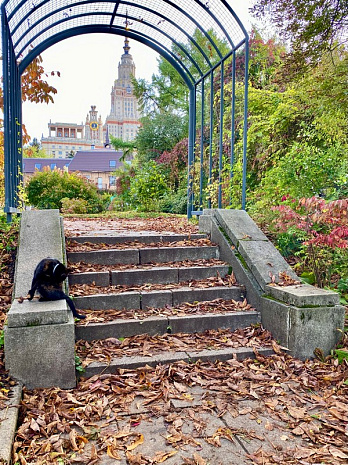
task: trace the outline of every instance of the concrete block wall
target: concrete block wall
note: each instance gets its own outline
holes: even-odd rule
[[[49,302],[30,301],[25,300],[21,304],[18,299],[26,296],[30,288],[35,267],[43,258],[52,257],[65,263],[65,253],[64,238],[61,219],[58,210],[45,210],[37,211],[31,210],[22,213],[20,228],[20,240],[17,256],[15,278],[14,299],[8,314],[7,323],[4,330],[5,344],[5,364],[11,375],[30,389],[57,386],[63,388],[74,388],[76,383],[74,353],[75,347],[74,319],[64,300]]]
[[[278,251],[257,226],[245,211],[237,210],[212,209],[205,210],[199,219],[200,231],[211,234],[211,240],[220,246],[220,257],[231,265],[238,281],[245,286],[248,302],[261,312],[262,323],[264,327],[270,331],[275,339],[283,346],[287,347],[293,356],[302,359],[313,358],[315,349],[320,349],[326,356],[333,349],[340,339],[344,325],[344,307],[339,304],[339,295],[335,292],[317,288],[300,282],[300,278],[296,275]],[[284,286],[280,276],[283,272],[297,283],[289,286]]]

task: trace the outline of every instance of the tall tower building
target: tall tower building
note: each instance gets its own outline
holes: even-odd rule
[[[123,49],[125,49],[118,66],[118,77],[114,82],[111,92],[111,103],[110,114],[107,116],[104,127],[104,133],[107,133],[125,141],[134,139],[140,126],[139,120],[140,116],[137,99],[133,93],[133,88],[131,80],[135,73],[135,66],[132,55],[128,52],[130,51],[129,41],[126,37]]]

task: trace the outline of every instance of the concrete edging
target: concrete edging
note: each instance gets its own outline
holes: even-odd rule
[[[220,258],[231,265],[238,281],[243,283],[246,289],[247,298],[250,304],[261,312],[262,323],[282,345],[288,348],[293,356],[302,359],[313,358],[315,349],[319,348],[327,356],[339,341],[344,327],[344,320],[345,308],[339,304],[339,295],[335,292],[317,288],[306,284],[295,284],[288,286],[276,284],[281,282],[280,273],[284,273],[295,281],[300,281],[299,277],[295,274],[286,261],[257,226],[246,212],[241,210],[231,210],[218,209],[214,210],[205,210],[199,219],[200,231],[211,234],[211,240],[220,246]]]
[[[4,409],[0,409],[0,461],[4,461],[6,463],[11,463],[12,452],[12,448],[14,437],[16,431],[19,407],[20,402],[22,398],[22,386],[20,383],[12,388],[12,397],[6,402],[6,406]]]

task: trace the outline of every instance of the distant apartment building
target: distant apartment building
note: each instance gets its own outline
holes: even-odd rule
[[[139,128],[141,125],[139,121],[140,117],[137,99],[133,93],[132,76],[135,76],[135,65],[132,56],[129,52],[130,48],[128,39],[126,37],[124,47],[124,52],[118,65],[118,76],[112,87],[110,112],[104,124],[94,105],[92,106],[87,115],[85,122],[80,124],[68,123],[48,123],[49,136],[41,138],[41,144],[50,158],[68,158],[74,155],[79,150],[101,149],[109,144],[109,134],[126,141],[135,139]]]

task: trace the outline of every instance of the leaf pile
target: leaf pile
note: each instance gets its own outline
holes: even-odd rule
[[[173,316],[182,317],[190,315],[219,314],[230,312],[256,311],[245,299],[242,301],[215,299],[211,301],[203,301],[196,303],[185,303],[179,304],[173,307],[169,305],[163,308],[149,307],[145,310],[130,309],[88,310],[78,311],[86,315],[86,319],[77,321],[76,325],[82,326],[92,323],[100,323],[112,321],[119,319],[137,319],[141,320],[152,316],[165,317]]]
[[[198,232],[198,225],[191,223],[184,217],[178,217],[177,215],[172,217],[166,217],[160,216],[153,218],[115,218],[64,218],[64,223],[65,235],[68,237],[79,235],[85,235],[89,233],[99,233],[103,232],[109,234],[129,233],[132,234],[138,231],[149,231],[163,233],[189,234]]]
[[[110,265],[96,264],[92,264],[82,261],[80,262],[68,262],[69,272],[72,273],[97,272],[106,271],[127,270],[130,269],[150,269],[157,265],[153,263],[145,264],[116,264]],[[172,268],[187,267],[196,267],[200,266],[204,267],[208,267],[220,265],[226,265],[226,263],[221,260],[217,259],[201,259],[197,260],[187,260],[175,262],[166,262],[164,266]],[[159,266],[163,266],[163,263],[160,263]]]
[[[273,346],[273,342],[272,337],[269,331],[265,330],[260,326],[253,326],[251,327],[238,329],[233,332],[227,329],[212,330],[208,330],[202,333],[180,333],[151,336],[147,334],[136,335],[131,337],[127,337],[122,340],[115,338],[111,338],[100,340],[95,340],[90,342],[81,340],[76,342],[76,354],[80,357],[83,368],[93,362],[110,363],[112,359],[116,357],[133,356],[151,356],[169,351],[172,352],[214,350],[225,348],[233,348],[247,347],[256,348]]]
[[[347,364],[338,365],[332,357],[324,363],[317,360],[302,362],[280,352],[272,357],[263,357],[255,351],[255,358],[242,361],[232,360],[225,362],[188,364],[181,362],[170,365],[160,365],[155,368],[143,367],[136,370],[121,370],[116,374],[104,374],[80,381],[77,389],[68,391],[55,388],[25,391],[18,431],[15,441],[13,461],[24,465],[31,463],[42,464],[71,463],[94,464],[100,462],[103,452],[117,461],[121,454],[126,454],[128,463],[140,465],[162,463],[171,456],[187,450],[188,444],[196,444],[196,449],[191,458],[183,459],[177,463],[209,465],[199,452],[198,447],[203,441],[220,450],[222,439],[234,440],[239,435],[252,441],[261,440],[260,446],[247,456],[255,465],[274,464],[346,464],[348,456],[348,387],[344,382],[347,376]],[[150,458],[139,451],[142,443],[150,440],[142,426],[152,418],[163,417],[167,430],[165,437],[166,451],[154,451]],[[209,435],[205,435],[203,416],[207,413],[218,418],[232,418],[233,427],[219,428]],[[243,415],[253,419],[256,427],[246,430],[237,425]],[[183,432],[188,420],[195,424],[195,433],[189,436]],[[265,441],[264,437],[272,430],[276,430],[277,442]],[[184,400],[188,407],[179,409],[173,407],[175,399]],[[144,412],[135,416],[132,412],[135,404]],[[127,428],[116,426],[121,419],[129,424]],[[260,426],[260,415],[266,416],[267,421]],[[196,392],[194,404],[191,392]]]
[[[165,284],[157,284],[147,283],[140,285],[129,286],[125,285],[102,286],[98,286],[94,284],[75,284],[70,286],[70,294],[76,297],[81,296],[100,294],[117,294],[125,292],[140,291],[176,289],[185,286],[196,289],[201,289],[211,287],[226,287],[237,286],[233,272],[231,275],[227,275],[222,278],[219,274],[215,277],[212,277],[201,280],[191,280],[186,282]]]
[[[168,242],[164,242],[144,243],[139,241],[135,241],[112,243],[101,243],[85,242],[81,243],[71,239],[66,239],[66,248],[67,252],[85,252],[97,250],[113,250],[149,248],[178,247],[200,247],[211,246],[215,245],[209,239],[205,238],[198,239],[189,239],[178,241]]]

